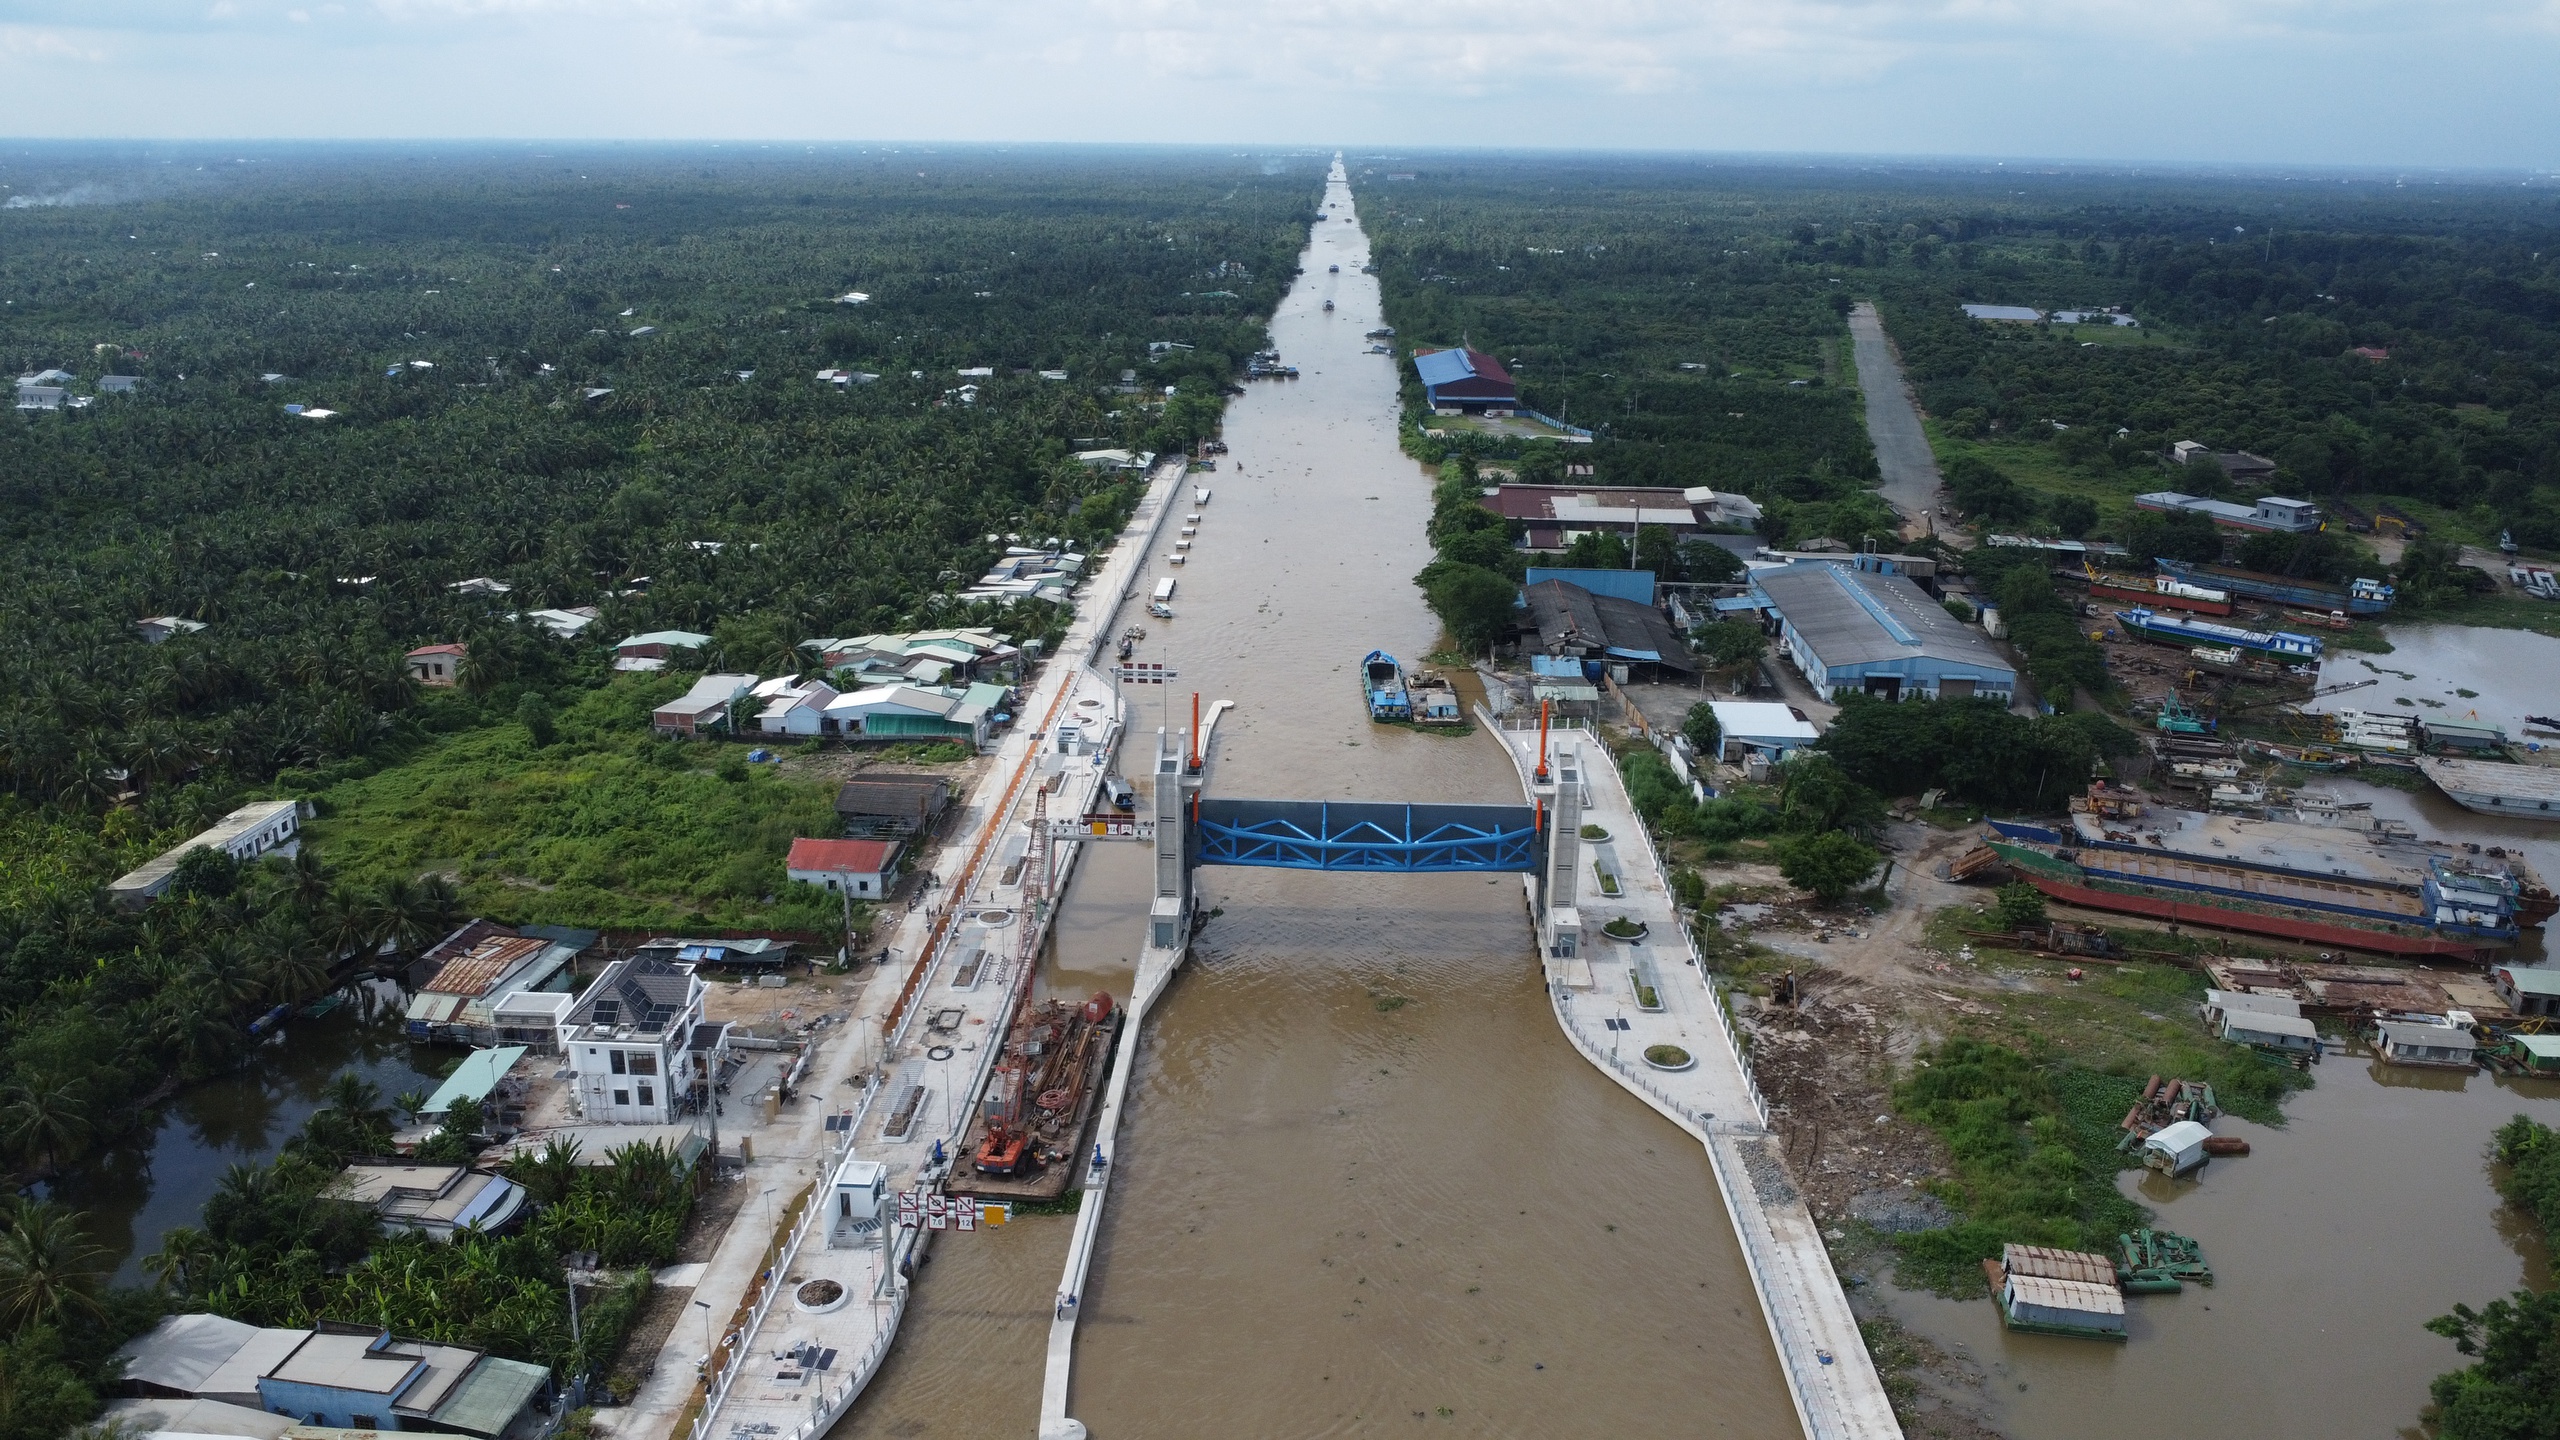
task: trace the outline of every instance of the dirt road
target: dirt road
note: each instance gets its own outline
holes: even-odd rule
[[[1849,317],[1859,384],[1865,399],[1866,422],[1884,481],[1879,492],[1903,519],[1905,535],[1922,534],[1921,514],[1940,509],[1941,477],[1922,427],[1916,404],[1872,302],[1860,302]]]

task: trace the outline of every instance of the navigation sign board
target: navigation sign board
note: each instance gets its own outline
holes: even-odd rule
[[[1051,839],[1078,839],[1153,840],[1156,825],[1152,818],[1114,812],[1088,815],[1078,818],[1054,818],[1048,821],[1048,831]]]
[[[1162,684],[1178,677],[1179,673],[1160,662],[1123,663],[1115,669],[1115,677],[1124,683],[1135,684]]]

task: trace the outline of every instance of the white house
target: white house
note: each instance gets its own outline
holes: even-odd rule
[[[970,702],[964,695],[905,684],[893,684],[840,695],[826,704],[825,719],[834,733],[872,738],[915,739],[950,739],[976,746],[985,743],[992,727],[992,713],[987,706]]]
[[[560,1041],[573,1074],[574,1096],[583,1119],[590,1123],[665,1124],[676,1120],[695,1077],[687,1073],[689,1036],[703,1018],[706,985],[693,971],[650,959],[623,959],[609,966],[580,996],[560,1025]]]
[[[109,895],[117,904],[135,909],[167,890],[181,858],[199,848],[222,851],[243,864],[253,864],[268,854],[295,855],[299,847],[299,823],[308,816],[307,802],[294,800],[254,802],[238,808],[212,827],[110,883]]]
[[[786,676],[763,681],[750,692],[753,699],[762,702],[755,727],[763,734],[813,736],[826,733],[823,725],[828,705],[841,693],[822,681],[802,681]]]
[[[154,645],[162,643],[173,635],[196,633],[207,628],[205,623],[176,616],[148,617],[136,622],[136,628],[145,642]]]
[[[814,884],[831,890],[848,891],[857,898],[876,899],[886,894],[895,881],[901,842],[890,840],[795,838],[787,860],[787,874],[792,881]]]
[[[564,639],[574,638],[582,631],[600,618],[600,611],[591,605],[561,609],[549,608],[528,611],[525,617],[555,636]]]

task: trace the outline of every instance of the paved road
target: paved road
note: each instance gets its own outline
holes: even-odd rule
[[[1860,302],[1849,317],[1858,380],[1865,398],[1866,420],[1883,479],[1880,493],[1904,520],[1906,534],[1921,533],[1920,513],[1940,510],[1941,477],[1921,425],[1916,405],[1872,303]]]

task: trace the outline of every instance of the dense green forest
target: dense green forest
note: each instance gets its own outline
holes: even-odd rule
[[[613,677],[601,641],[677,626],[715,635],[702,661],[771,674],[813,665],[800,640],[919,625],[990,623],[1027,638],[1057,633],[1061,611],[953,599],[1009,541],[1107,544],[1137,487],[1072,460],[1079,447],[1178,448],[1215,430],[1229,385],[1293,270],[1322,174],[1315,159],[1133,152],[609,150],[558,153],[263,147],[209,154],[60,146],[16,156],[0,225],[0,360],[21,376],[59,369],[74,403],[0,420],[0,554],[13,576],[0,602],[0,1172],[22,1181],[76,1169],[179,1083],[242,1063],[250,1017],[331,986],[354,954],[412,954],[474,909],[581,923],[802,922],[779,868],[789,838],[833,826],[822,788],[647,737],[645,706],[685,677]],[[132,914],[105,905],[102,883],[258,793],[314,797],[320,842],[295,863],[189,863],[169,895]],[[101,1301],[6,1316],[19,1394],[87,1395]],[[341,1279],[310,1276],[224,1307],[277,1316],[325,1313]],[[259,1254],[296,1255],[291,1215],[263,1239],[207,1225],[239,1274],[283,1273]],[[467,643],[461,689],[421,693],[401,661],[418,644]],[[526,1293],[511,1349],[560,1361],[547,1296]],[[560,640],[520,612],[595,605],[603,616],[580,640]],[[489,1263],[557,1291],[557,1264],[520,1245]],[[60,1430],[32,1410],[0,1416],[9,1439]],[[75,1253],[55,1278],[94,1298],[100,1277]],[[153,645],[135,622],[162,615],[196,625]],[[0,1236],[74,1234],[37,1210]],[[170,1282],[203,1304],[202,1254]]]
[[[1990,507],[2002,522],[2122,535],[2132,494],[2160,487],[2229,494],[2206,467],[2166,467],[2161,452],[2181,438],[2265,455],[2280,466],[2274,488],[2372,509],[2389,500],[2456,539],[2560,549],[2560,204],[2544,189],[2330,177],[2169,176],[1974,167],[1768,167],[1664,159],[1464,156],[1398,160],[1402,181],[1355,171],[1400,345],[1468,342],[1516,365],[1526,403],[1599,433],[1585,457],[1609,483],[1713,484],[1784,502],[1857,500],[1853,483],[1874,474],[1836,341],[1850,298],[1878,300],[1947,459],[1970,456],[2025,492],[2024,502]],[[1965,301],[2092,311],[2120,305],[2141,324],[1999,324],[1966,319]],[[1802,539],[1807,521],[1854,542],[1852,517],[1775,507],[1775,538]]]

